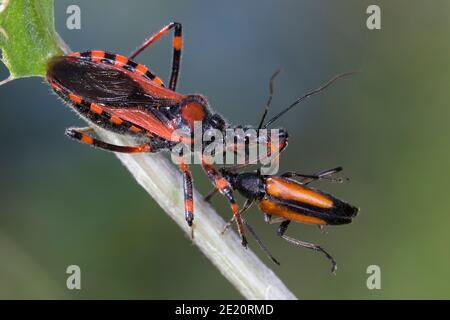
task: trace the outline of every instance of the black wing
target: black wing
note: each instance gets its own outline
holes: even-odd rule
[[[151,107],[158,106],[167,106],[175,104],[177,102],[152,95],[145,91],[140,84],[127,74],[119,69],[104,63],[97,63],[73,57],[62,56],[53,58],[49,64],[47,72],[47,77],[55,80],[63,87],[69,91],[90,101],[111,106],[121,107],[138,105]]]

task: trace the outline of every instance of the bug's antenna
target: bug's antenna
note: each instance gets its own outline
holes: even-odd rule
[[[351,71],[345,73],[339,74],[330,79],[328,82],[316,89],[298,98],[295,102],[268,121],[263,127],[264,129],[266,128],[291,109],[302,101],[308,98],[313,95],[318,93],[322,91],[328,87],[336,81],[344,77],[352,75],[359,72],[360,71]]]
[[[271,104],[273,96],[274,89],[273,82],[274,84],[274,79],[277,77],[281,70],[282,69],[279,69],[275,71],[271,77],[269,83],[269,94],[268,98],[263,115],[259,124],[258,129],[258,130],[262,128],[263,124]]]

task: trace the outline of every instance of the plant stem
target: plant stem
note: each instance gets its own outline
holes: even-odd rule
[[[248,299],[297,299],[276,275],[249,249],[243,249],[239,238],[235,232],[228,232],[223,235],[220,233],[226,223],[209,204],[204,201],[199,193],[194,190],[194,204],[195,210],[194,237],[193,242],[243,296]],[[180,227],[190,238],[191,232],[184,218],[184,210],[181,173],[161,154],[144,154],[130,155],[116,153],[117,156],[138,182],[161,207]],[[97,134],[104,139],[115,144],[129,145],[134,143],[132,139],[114,134],[96,127]]]
[[[45,76],[47,61],[49,57],[71,51],[54,29],[53,6],[53,0],[24,0],[0,1],[0,36],[0,45],[3,55],[3,59],[12,76],[0,82],[0,85],[15,78],[30,76]],[[225,223],[209,204],[205,203],[197,192],[194,192],[195,222],[195,238],[193,242],[235,287],[246,299],[296,299],[277,276],[259,260],[257,256],[249,249],[245,250],[240,244],[240,240],[234,232],[229,232],[224,235],[220,233]],[[153,197],[166,213],[190,236],[191,231],[184,219],[183,194],[181,186],[181,176],[171,163],[160,154],[145,154],[135,155],[117,154],[117,156],[132,174],[140,185]],[[97,134],[106,140],[116,144],[129,145],[136,144],[132,139],[114,134],[96,127]]]

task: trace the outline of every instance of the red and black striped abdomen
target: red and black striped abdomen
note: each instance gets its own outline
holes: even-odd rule
[[[136,63],[121,55],[107,53],[102,51],[89,51],[81,53],[74,53],[68,56],[55,57],[50,60],[47,70],[47,79],[53,87],[58,86],[88,101],[113,107],[136,106],[158,107],[163,106],[168,107],[178,104],[185,96],[163,87],[162,81],[151,73],[147,67]]]
[[[265,179],[265,197],[260,200],[259,206],[263,212],[289,220],[302,223],[322,225],[328,224],[333,225],[345,224],[350,223],[353,217],[357,215],[358,209],[330,195],[292,180],[279,177],[270,177]]]
[[[81,115],[100,127],[122,133],[156,135],[168,140],[172,138],[173,129],[159,118],[159,108],[163,107],[170,108],[176,106],[183,100],[185,96],[163,87],[162,82],[156,77],[144,66],[136,63],[123,56],[111,54],[101,51],[90,51],[82,53],[74,53],[68,56],[55,57],[49,62],[47,70],[47,79],[55,92]]]

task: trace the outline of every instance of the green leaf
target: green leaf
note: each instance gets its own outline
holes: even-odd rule
[[[44,76],[46,72],[46,65],[49,58],[56,55],[60,55],[64,53],[66,47],[54,29],[54,0],[0,0],[0,47],[2,50],[2,60],[10,72],[10,79],[32,76]]]

